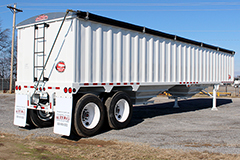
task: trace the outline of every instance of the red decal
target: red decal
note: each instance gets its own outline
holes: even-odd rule
[[[228,79],[231,79],[231,75],[228,75]]]
[[[59,61],[61,62],[58,62],[56,66],[56,70],[60,72],[64,72],[66,67],[65,63],[63,61]]]
[[[35,20],[36,22],[46,20],[48,19],[48,16],[43,14],[41,15],[39,15]]]

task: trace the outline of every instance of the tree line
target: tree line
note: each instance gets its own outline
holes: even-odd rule
[[[6,79],[10,78],[11,62],[11,34],[10,29],[4,29],[3,30],[1,20],[0,23],[0,78],[6,78]],[[17,46],[15,42],[14,51],[14,56],[13,73],[13,77],[15,80],[17,72],[17,55],[16,57],[17,50]]]

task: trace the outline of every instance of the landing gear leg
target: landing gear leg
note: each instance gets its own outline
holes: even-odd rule
[[[213,105],[211,110],[216,111],[218,110],[216,106],[216,93],[219,88],[219,85],[214,85],[213,88],[213,97],[212,95],[213,99]]]
[[[175,101],[173,108],[180,108],[178,104],[178,98],[176,96]]]

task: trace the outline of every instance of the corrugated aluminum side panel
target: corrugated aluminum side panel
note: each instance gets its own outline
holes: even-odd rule
[[[78,68],[75,69],[79,73],[74,80],[81,83],[97,83],[138,82],[163,83],[167,82],[174,83],[187,82],[210,83],[218,83],[224,81],[233,81],[234,74],[233,61],[233,55],[181,42],[167,39],[134,31],[129,30],[103,24],[89,21],[78,20],[76,25],[78,34],[77,39],[78,46],[76,56],[77,60],[76,61]]]

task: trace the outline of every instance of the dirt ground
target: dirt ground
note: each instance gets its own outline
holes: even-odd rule
[[[240,156],[239,151],[240,147],[239,134],[240,129],[239,127],[240,99],[236,98],[231,100],[229,99],[219,98],[217,105],[220,111],[214,112],[210,111],[212,100],[204,98],[195,98],[188,100],[183,100],[179,102],[181,108],[177,110],[172,109],[173,104],[172,100],[168,100],[167,98],[161,97],[156,100],[162,102],[146,106],[138,106],[134,107],[134,115],[130,126],[121,130],[107,130],[91,138],[75,139],[71,139],[57,135],[52,133],[52,128],[31,129],[18,127],[13,125],[14,95],[6,94],[0,94],[0,160],[11,159],[92,159],[159,159],[166,160],[185,159],[189,160],[200,159],[218,160],[222,159],[233,160],[240,160]]]
[[[168,160],[177,159],[191,160],[200,159],[204,159],[208,160],[213,159],[217,160],[221,159],[232,160],[240,160],[240,155],[226,154],[214,153],[206,152],[186,151],[167,149],[161,149],[149,146],[145,144],[138,144],[122,142],[114,141],[106,141],[94,139],[83,139],[79,141],[71,140],[63,138],[42,137],[34,138],[30,136],[23,139],[18,138],[14,135],[10,134],[0,133],[0,159],[2,160],[19,159],[17,160],[34,159],[75,159],[137,159],[170,159]]]

